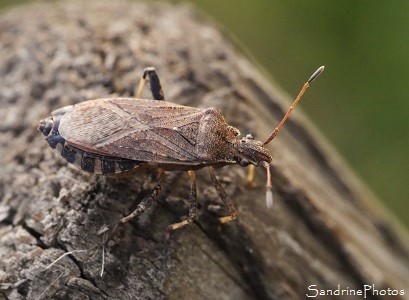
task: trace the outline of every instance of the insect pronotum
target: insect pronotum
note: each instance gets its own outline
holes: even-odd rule
[[[165,101],[160,82],[155,69],[151,67],[145,69],[136,93],[136,98],[105,98],[90,100],[53,111],[50,117],[40,121],[38,130],[43,133],[48,144],[70,163],[88,172],[105,175],[109,174],[132,173],[148,169],[156,169],[159,174],[159,180],[152,193],[142,200],[133,212],[119,221],[117,225],[125,223],[146,211],[157,197],[165,179],[167,171],[181,170],[188,172],[191,185],[189,211],[187,219],[169,226],[170,231],[191,223],[196,217],[197,210],[196,181],[195,171],[208,166],[211,180],[228,211],[228,215],[220,218],[221,224],[236,219],[236,211],[232,201],[216,177],[214,168],[232,164],[239,164],[244,167],[250,166],[247,178],[248,183],[253,182],[254,166],[262,165],[267,171],[266,196],[267,207],[272,205],[270,166],[272,155],[266,147],[276,136],[311,82],[323,72],[325,66],[321,66],[305,83],[292,105],[278,125],[264,143],[253,139],[251,133],[242,138],[238,129],[227,124],[221,112],[216,108],[203,109],[179,105]],[[154,100],[140,99],[147,80],[150,82],[150,87]]]

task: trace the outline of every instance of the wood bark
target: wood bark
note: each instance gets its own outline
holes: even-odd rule
[[[167,101],[197,107],[219,107],[224,113],[229,124],[239,128],[243,134],[252,133],[257,139],[264,140],[289,107],[289,97],[267,79],[216,26],[189,6],[116,1],[73,2],[25,5],[2,12],[0,19],[0,120],[0,258],[0,297],[7,299],[231,299],[304,299],[310,285],[320,289],[363,289],[366,283],[380,290],[392,289],[406,292],[395,299],[409,297],[409,256],[406,233],[396,226],[370,193],[297,108],[280,135],[269,147],[275,158],[272,169],[274,208],[265,207],[264,172],[258,168],[256,175],[257,188],[249,189],[243,185],[246,169],[236,166],[220,168],[217,174],[238,208],[238,220],[222,225],[216,219],[226,213],[205,169],[198,173],[199,220],[166,238],[166,227],[187,214],[189,189],[187,173],[171,172],[159,199],[147,213],[125,226],[104,248],[98,246],[104,238],[96,233],[105,225],[114,222],[131,211],[155,185],[155,174],[150,173],[118,179],[88,174],[70,166],[51,150],[36,129],[38,122],[56,108],[90,99],[111,96],[133,96],[143,69],[149,65],[157,68]],[[63,253],[75,250],[85,250],[72,253],[55,262]],[[100,276],[103,257],[105,262],[104,274]],[[369,294],[368,299],[386,297]],[[144,98],[152,98],[147,90]]]

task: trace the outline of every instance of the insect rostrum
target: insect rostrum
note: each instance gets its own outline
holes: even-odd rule
[[[267,170],[267,204],[272,202],[269,164],[273,161],[271,154],[265,146],[274,138],[311,81],[315,79],[323,70],[321,66],[306,83],[295,101],[279,125],[265,142],[255,141],[251,135],[240,137],[240,132],[235,128],[227,124],[221,112],[215,108],[203,109],[184,106],[165,101],[159,79],[154,68],[145,69],[136,94],[136,98],[104,98],[86,101],[75,105],[63,107],[51,113],[51,117],[40,121],[38,130],[43,133],[48,144],[70,163],[86,171],[98,174],[115,174],[150,169],[157,169],[161,175],[159,182],[151,194],[140,203],[134,212],[119,221],[123,223],[144,212],[157,197],[165,177],[165,171],[183,170],[188,171],[191,183],[189,214],[187,220],[171,225],[172,230],[192,222],[196,216],[196,185],[195,170],[208,167],[212,181],[219,195],[227,207],[229,214],[219,219],[223,223],[237,218],[232,201],[215,176],[214,167],[220,167],[231,164],[238,164],[251,167],[261,165]],[[140,99],[146,81],[149,81],[154,100]],[[250,167],[250,174],[254,171]]]

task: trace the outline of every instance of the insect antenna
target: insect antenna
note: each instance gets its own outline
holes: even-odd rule
[[[261,162],[262,166],[266,169],[267,178],[266,179],[266,205],[269,209],[270,208],[273,206],[273,195],[271,190],[272,186],[271,179],[270,164],[265,161],[263,161]]]
[[[325,67],[323,66],[322,66],[316,70],[311,76],[304,84],[298,95],[289,109],[279,124],[268,138],[263,144],[263,146],[266,145],[272,141],[278,134],[280,130],[288,118],[299,101],[309,86],[310,83],[314,80],[323,72]]]

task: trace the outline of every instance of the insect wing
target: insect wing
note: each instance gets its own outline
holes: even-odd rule
[[[67,142],[79,148],[96,153],[135,160],[159,163],[197,163],[196,146],[196,138],[200,120],[205,110],[178,105],[169,102],[129,98],[111,98],[109,99],[100,99],[87,101],[76,105],[62,116],[59,131]]]

